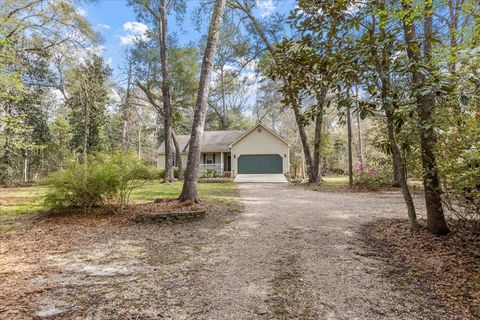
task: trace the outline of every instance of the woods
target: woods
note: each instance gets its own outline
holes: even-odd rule
[[[478,62],[478,2],[465,0],[444,2],[394,3],[381,0],[363,4],[347,1],[333,3],[299,2],[289,14],[279,14],[260,20],[256,14],[258,2],[243,0],[227,1],[225,13],[222,3],[215,3],[203,53],[193,46],[180,47],[169,33],[169,16],[176,15],[180,22],[184,20],[186,3],[178,0],[160,1],[130,1],[138,17],[151,25],[144,39],[136,39],[133,46],[126,49],[123,73],[127,81],[117,84],[113,82],[111,69],[98,53],[100,37],[70,2],[55,3],[6,1],[2,5],[2,131],[1,178],[3,185],[36,180],[64,167],[70,159],[86,163],[89,154],[135,149],[138,157],[155,164],[155,148],[165,140],[165,182],[173,181],[173,166],[177,167],[180,180],[186,165],[183,199],[198,200],[195,190],[199,155],[197,150],[204,128],[241,129],[257,121],[271,122],[274,130],[300,143],[302,152],[292,148],[292,178],[302,177],[304,169],[309,183],[322,183],[322,175],[339,171],[349,175],[351,188],[362,168],[380,162],[381,171],[390,170],[392,184],[401,187],[412,229],[417,231],[418,225],[408,179],[423,179],[429,231],[436,234],[448,234],[443,204],[463,215],[478,211]],[[176,134],[191,132],[189,164],[182,163]],[[254,85],[256,93],[249,99],[237,99]],[[454,158],[448,151],[451,144],[461,146]],[[249,68],[254,71],[256,81],[248,80]],[[257,80],[269,84],[260,88],[254,84]],[[75,54],[70,48],[83,48]],[[254,110],[254,116],[248,115],[248,108]],[[343,158],[335,167],[330,164]],[[467,130],[468,134],[452,134]],[[262,100],[264,94],[271,98]]]
[[[269,319],[374,318],[477,319],[480,314],[480,263],[478,251],[480,240],[480,2],[476,0],[325,1],[309,0],[131,0],[119,1],[33,0],[0,0],[0,260],[0,318],[142,318]]]
[[[111,68],[101,57],[100,35],[94,31],[86,18],[70,2],[6,1],[2,4],[2,121],[1,182],[5,185],[38,180],[66,166],[69,161],[86,162],[90,154],[111,153],[117,150],[135,150],[139,159],[155,165],[157,146],[165,140],[165,183],[174,181],[174,166],[180,179],[185,178],[181,199],[199,201],[195,191],[199,159],[198,145],[205,129],[244,129],[258,120],[266,124],[302,148],[292,148],[292,179],[302,179],[305,173],[309,183],[322,183],[322,175],[334,173],[348,174],[351,188],[367,181],[366,168],[373,170],[370,174],[401,188],[412,230],[419,228],[409,183],[413,179],[423,179],[429,231],[436,234],[448,234],[444,206],[463,217],[473,215],[479,208],[478,161],[478,2],[465,0],[442,2],[391,2],[380,0],[364,4],[348,1],[329,3],[301,1],[289,12],[259,18],[257,11],[261,9],[256,1],[236,0],[197,7],[198,12],[213,9],[206,36],[198,48],[191,44],[179,45],[175,35],[169,34],[170,16],[179,23],[186,22],[186,3],[180,0],[132,1],[128,3],[148,28],[145,34],[124,51],[122,82],[114,82]],[[191,133],[188,162],[183,164],[176,135]],[[458,149],[451,153],[454,144]]]

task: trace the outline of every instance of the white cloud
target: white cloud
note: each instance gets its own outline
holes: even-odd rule
[[[148,27],[144,24],[140,22],[133,21],[129,21],[123,24],[123,28],[127,31],[132,31],[130,32],[138,34],[145,33],[148,29]]]
[[[260,9],[260,16],[263,18],[268,16],[272,14],[276,9],[275,4],[274,6],[273,0],[256,0],[257,7]]]
[[[129,21],[123,24],[123,28],[126,32],[126,35],[122,36],[120,36],[120,41],[122,45],[127,45],[132,44],[139,41],[143,41],[147,39],[147,35],[148,27],[144,24],[140,22],[133,21]]]
[[[104,24],[100,23],[96,25],[98,26],[98,27],[102,29],[110,30],[111,28],[111,26],[107,24]]]

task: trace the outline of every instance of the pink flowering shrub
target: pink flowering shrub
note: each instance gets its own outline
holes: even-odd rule
[[[387,187],[391,187],[393,178],[391,171],[386,165],[382,166],[378,164],[363,163],[359,163],[354,170],[354,186],[363,189],[371,191],[377,191]]]

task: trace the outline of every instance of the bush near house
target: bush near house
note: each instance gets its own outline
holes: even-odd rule
[[[123,154],[117,153],[113,155],[102,155],[88,158],[88,165],[76,163],[72,163],[65,169],[55,173],[48,177],[45,181],[51,187],[45,198],[45,206],[57,209],[69,207],[81,207],[87,210],[93,206],[101,205],[120,206],[121,208],[129,204],[130,195],[134,189],[141,187],[146,181],[156,179],[159,175],[159,170],[147,166],[143,164],[132,154]]]

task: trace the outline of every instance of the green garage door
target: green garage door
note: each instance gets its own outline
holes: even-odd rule
[[[283,165],[281,156],[277,154],[268,154],[264,155],[241,155],[238,159],[238,174],[274,174],[283,172]]]

